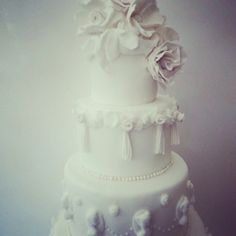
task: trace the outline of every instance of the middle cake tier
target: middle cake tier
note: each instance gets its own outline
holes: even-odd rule
[[[150,178],[154,175],[158,175],[166,171],[172,165],[171,156],[172,145],[179,145],[179,137],[177,123],[183,121],[184,115],[179,110],[175,99],[169,96],[158,96],[154,102],[136,106],[114,106],[101,104],[93,102],[90,98],[81,99],[78,103],[76,109],[77,118],[79,122],[80,146],[80,158],[81,168],[93,175],[100,178],[118,180],[122,178],[129,180],[133,180],[145,178]]]

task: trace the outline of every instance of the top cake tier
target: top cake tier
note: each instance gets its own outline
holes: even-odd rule
[[[99,103],[118,105],[138,105],[152,102],[156,98],[158,86],[165,87],[173,81],[173,77],[181,68],[184,62],[185,54],[182,48],[174,41],[178,40],[178,34],[171,28],[165,25],[165,17],[160,14],[155,0],[80,0],[81,4],[77,15],[79,24],[78,34],[83,36],[83,48],[88,55],[90,67],[88,69],[92,83],[92,99]]]
[[[101,67],[97,60],[92,63],[90,73],[91,85],[91,96],[92,100],[98,103],[114,105],[139,105],[151,102],[155,100],[157,92],[157,83],[151,77],[144,65],[144,61],[143,57],[138,56],[134,57],[128,56],[122,56],[114,62],[110,64],[105,68]]]

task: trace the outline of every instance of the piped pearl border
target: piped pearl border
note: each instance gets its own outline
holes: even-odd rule
[[[168,165],[163,168],[164,169],[154,171],[150,173],[142,175],[132,176],[114,176],[103,174],[90,170],[83,166],[82,165],[80,166],[85,173],[90,176],[94,177],[94,178],[106,181],[123,182],[133,182],[147,180],[161,175],[165,173],[174,163],[173,158],[168,164]]]

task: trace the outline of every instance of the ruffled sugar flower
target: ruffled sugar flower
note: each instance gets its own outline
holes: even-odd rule
[[[123,12],[127,12],[131,4],[131,3],[136,2],[138,1],[135,0],[112,0],[113,4],[114,2],[114,7],[118,10],[122,11]]]
[[[105,66],[107,62],[112,61],[113,61],[119,57],[121,53],[121,49],[128,50],[133,50],[137,48],[139,44],[138,45],[139,40],[137,35],[135,34],[136,33],[125,28],[125,24],[123,22],[119,22],[117,26],[118,27],[114,28],[106,29],[102,34],[96,35],[93,36],[89,38],[84,46],[84,50],[90,55],[92,56],[99,55],[101,64]]]
[[[161,16],[157,7],[156,4],[155,0],[148,0],[150,1],[142,0],[111,0],[114,4],[115,9],[124,13],[127,21],[129,23],[130,27],[135,29],[137,33],[138,34],[143,36],[144,37],[148,38],[152,37],[155,32],[155,28],[160,25],[164,24],[165,20],[165,17]]]
[[[114,9],[110,6],[104,6],[106,5],[102,6],[89,10],[83,12],[84,16],[83,19],[84,17],[83,21],[81,19],[81,23],[84,21],[86,22],[80,26],[78,30],[78,34],[101,34],[105,29],[109,27],[109,25],[112,25],[115,18],[114,17]],[[82,15],[82,13],[81,12],[77,13]]]
[[[129,10],[127,15],[127,19],[131,26],[135,27],[140,35],[141,35],[146,38],[150,38],[155,34],[156,30],[159,26],[164,25],[166,18],[163,16],[159,14],[159,10],[157,6],[155,1],[151,1],[147,2],[143,1],[139,1],[139,5],[134,3],[131,6]]]
[[[183,122],[185,116],[184,113],[183,113],[179,111],[175,111],[173,115],[175,120],[178,122]]]
[[[111,0],[113,3],[114,8],[119,11],[123,11],[121,12],[126,13],[131,10],[133,14],[133,12],[134,12],[138,14],[141,11],[139,10],[145,8],[145,5],[149,5],[151,1],[152,3],[156,1],[154,0],[122,0]]]
[[[78,34],[81,35],[101,34],[106,29],[115,27],[120,20],[124,17],[122,13],[116,12],[111,1],[109,0],[80,0],[81,5],[79,10],[76,15],[77,20],[79,25],[78,26]]]
[[[170,42],[166,42],[153,48],[146,58],[147,62],[147,67],[152,76],[154,80],[157,80],[160,85],[165,88],[171,81],[172,83],[172,78],[181,68],[183,66],[186,55],[184,52],[182,47],[176,44]]]

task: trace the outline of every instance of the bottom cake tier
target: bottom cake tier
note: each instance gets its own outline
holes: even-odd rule
[[[193,207],[190,207],[189,212],[189,225],[185,236],[211,236],[211,234],[208,234],[201,219]],[[53,220],[52,225],[51,232],[49,236],[74,236],[71,231],[71,222],[66,220],[65,219],[63,212],[61,212],[57,218],[56,220]],[[152,235],[154,236],[158,236],[161,234],[155,234],[157,235]],[[76,236],[84,236],[79,234]]]
[[[102,178],[95,178],[87,172],[80,169],[80,162],[77,156],[72,157],[67,163],[65,169],[65,193],[62,199],[63,210],[53,228],[50,236],[155,236],[159,235],[172,236],[191,236],[205,236],[196,232],[204,232],[201,222],[196,213],[191,206],[194,200],[194,192],[192,183],[188,179],[188,167],[180,156],[173,152],[170,166],[158,175],[151,175],[147,178],[141,177],[122,179],[113,178],[105,180]]]

